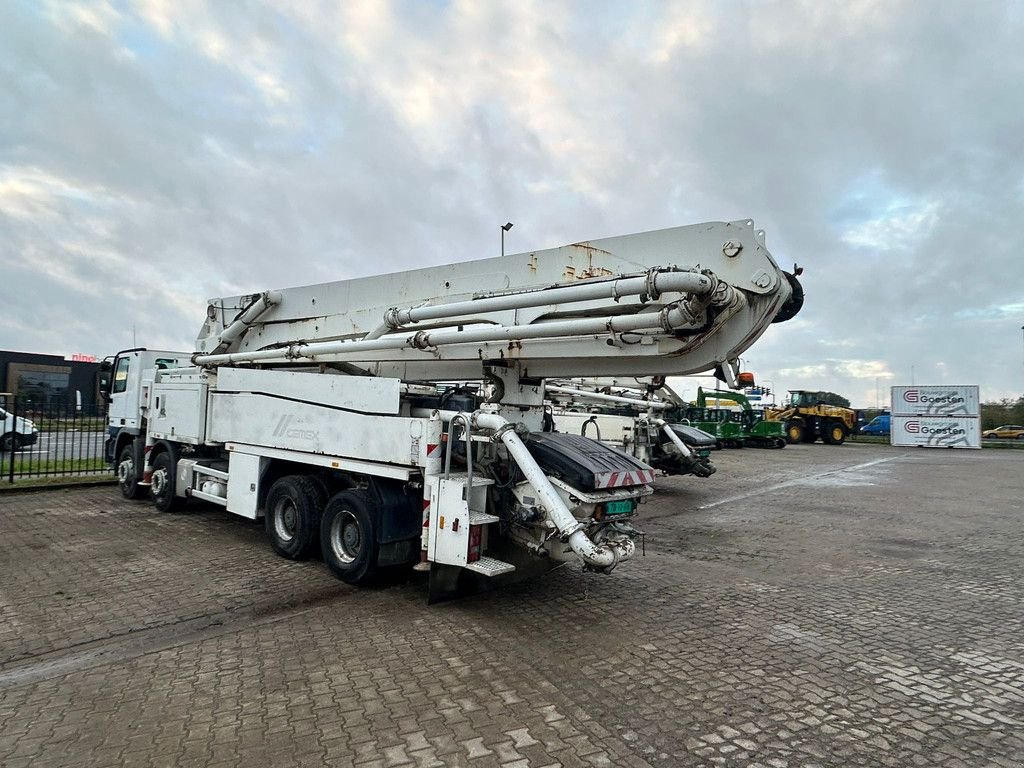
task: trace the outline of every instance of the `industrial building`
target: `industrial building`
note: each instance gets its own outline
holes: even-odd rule
[[[104,404],[101,395],[109,374],[101,369],[101,363],[94,358],[83,355],[74,355],[67,358],[55,355],[0,350],[0,392],[12,394],[18,398],[20,407],[39,413],[62,412],[70,408],[80,409],[84,413],[94,413]]]

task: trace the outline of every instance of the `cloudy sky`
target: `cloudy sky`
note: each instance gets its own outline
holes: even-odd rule
[[[754,219],[780,266],[804,265],[807,303],[798,319],[775,327],[744,357],[745,365],[776,388],[830,388],[868,407],[894,383],[979,383],[985,401],[1024,393],[1024,255],[1024,4],[1011,2],[550,2],[250,2],[11,0],[0,4],[0,349],[105,355],[133,343],[191,350],[207,298],[496,255],[500,223],[512,220],[508,252],[709,220]]]

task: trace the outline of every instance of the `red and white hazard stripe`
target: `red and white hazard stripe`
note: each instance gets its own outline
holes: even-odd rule
[[[635,471],[602,473],[595,476],[595,488],[602,489],[622,487],[652,483],[654,480],[654,470],[633,470]]]

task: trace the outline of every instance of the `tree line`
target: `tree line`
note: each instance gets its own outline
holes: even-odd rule
[[[1005,398],[997,402],[981,403],[981,424],[982,430],[991,429],[1003,425],[1024,425],[1024,395],[1015,399]]]

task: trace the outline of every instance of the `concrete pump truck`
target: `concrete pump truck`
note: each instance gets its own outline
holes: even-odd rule
[[[546,378],[685,375],[716,368],[735,384],[739,358],[773,321],[790,318],[799,308],[796,278],[780,269],[765,247],[764,234],[748,220],[701,224],[584,242],[553,249],[308,286],[211,299],[192,353],[126,350],[113,360],[108,447],[122,493],[129,498],[148,496],[159,511],[170,511],[188,498],[205,500],[246,518],[263,520],[272,546],[281,556],[296,559],[319,553],[336,576],[352,584],[365,584],[385,569],[410,566],[430,573],[430,594],[445,594],[467,572],[495,578],[530,564],[575,561],[594,571],[608,572],[633,557],[640,532],[635,526],[639,503],[652,493],[653,469],[645,462],[588,437],[544,431]],[[487,380],[480,396],[439,392],[436,381]]]

